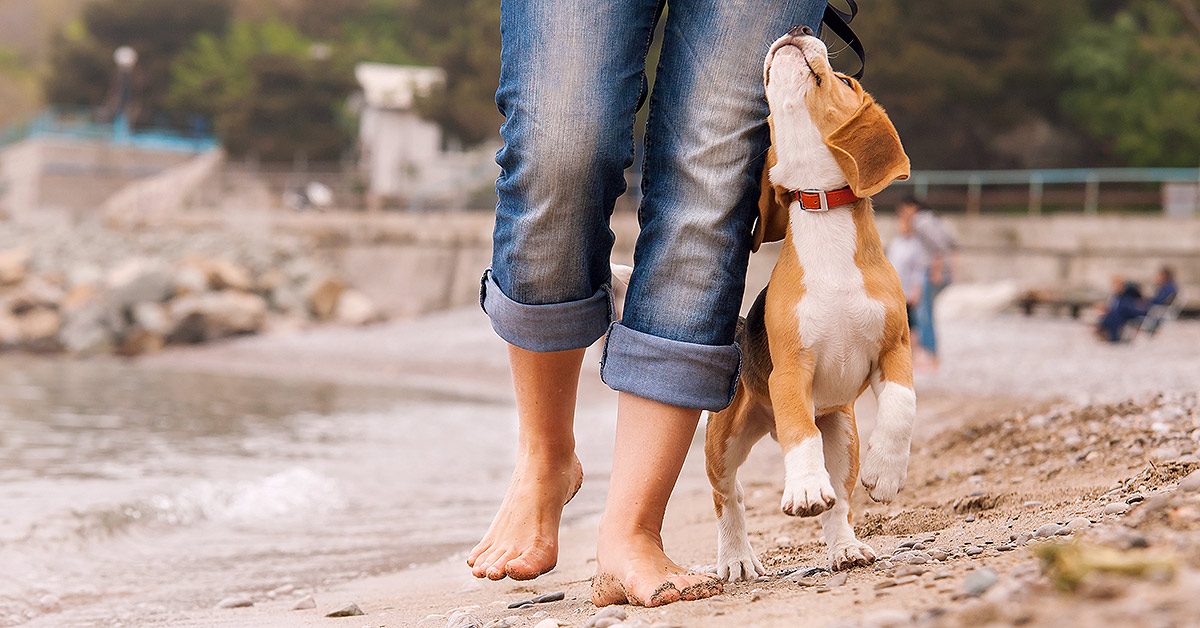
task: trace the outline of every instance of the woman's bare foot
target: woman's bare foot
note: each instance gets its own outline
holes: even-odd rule
[[[644,531],[629,533],[607,533],[602,529],[598,545],[597,572],[592,581],[592,601],[597,607],[628,602],[634,605],[650,607],[659,606],[682,600],[696,600],[720,594],[723,586],[713,575],[699,573],[681,568],[665,555],[660,536]]]
[[[484,538],[472,551],[467,561],[475,577],[499,580],[507,576],[517,580],[533,579],[553,569],[557,563],[559,526],[563,508],[582,486],[583,471],[578,458],[573,455],[566,463],[540,462],[527,458],[519,462],[502,505]]]

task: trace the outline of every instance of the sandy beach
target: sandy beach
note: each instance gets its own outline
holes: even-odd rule
[[[823,570],[825,559],[817,520],[789,518],[778,511],[782,459],[774,442],[762,441],[743,470],[751,540],[771,575],[754,582],[728,585],[720,597],[654,609],[625,608],[625,625],[697,626],[958,625],[1103,625],[1124,616],[1140,625],[1192,625],[1200,611],[1200,494],[1176,487],[1195,468],[1200,416],[1195,375],[1200,372],[1200,324],[1178,323],[1150,342],[1120,347],[1098,346],[1078,321],[1002,316],[945,323],[943,369],[918,376],[919,422],[907,486],[895,504],[872,504],[861,489],[854,496],[856,530],[882,557],[878,565],[835,575]],[[43,628],[80,625],[285,627],[332,626],[548,626],[547,619],[582,628],[598,612],[588,599],[596,527],[610,463],[616,397],[597,378],[599,356],[594,347],[587,360],[579,413],[580,453],[586,472],[584,488],[567,509],[558,569],[532,582],[473,580],[463,562],[469,545],[441,547],[442,556],[403,570],[296,579],[286,569],[209,584],[209,595],[173,601],[131,590],[115,598],[63,601],[63,608],[21,624]],[[291,335],[254,337],[138,359],[136,367],[160,372],[215,373],[238,377],[263,377],[303,385],[333,382],[430,391],[483,398],[502,408],[512,404],[504,348],[475,309],[353,330],[328,328]],[[1073,593],[1060,593],[1033,553],[1062,540],[1079,540],[1121,550],[1148,546],[1167,555],[1174,574],[1095,577]],[[715,561],[715,529],[699,434],[669,508],[664,538],[670,555],[683,565],[702,566]],[[463,459],[434,471],[450,482],[476,465],[509,470],[512,457],[483,461]],[[429,448],[459,449],[465,435],[420,432]],[[560,590],[566,599],[510,610],[511,603]],[[365,615],[330,619],[324,615],[353,601]],[[515,415],[507,410],[478,420],[511,425]],[[860,430],[870,432],[869,403],[861,409]],[[252,603],[241,608],[215,608],[223,599]],[[310,595],[316,608],[291,610]],[[496,505],[503,492],[476,497]],[[392,478],[399,483],[420,481],[416,474]]]

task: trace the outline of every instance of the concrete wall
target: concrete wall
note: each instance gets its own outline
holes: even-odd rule
[[[1134,280],[1149,282],[1158,266],[1165,263],[1176,267],[1185,294],[1200,300],[1200,220],[1176,221],[1153,217],[1086,217],[1081,215],[1038,218],[1007,217],[947,218],[962,241],[960,282],[991,282],[1013,279],[1029,287],[1067,285],[1107,289],[1110,275],[1118,271]],[[360,287],[393,316],[407,316],[476,304],[480,275],[490,262],[492,219],[491,213],[385,214],[289,214],[270,211],[254,218],[254,229],[305,236],[330,258],[352,283]],[[638,229],[634,215],[624,212],[613,218],[612,228],[617,238],[612,260],[629,265]],[[781,245],[769,244],[751,258],[746,291],[752,296],[766,284]],[[894,219],[882,213],[878,221],[885,242],[895,231]],[[222,228],[248,228],[249,215],[239,215]],[[185,213],[199,227],[219,225],[204,222],[204,214]]]

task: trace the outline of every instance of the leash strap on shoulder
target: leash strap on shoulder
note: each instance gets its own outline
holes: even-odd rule
[[[865,52],[862,42],[850,27],[850,23],[858,13],[858,6],[855,0],[846,0],[850,12],[844,12],[835,7],[832,2],[827,4],[822,20],[823,25],[827,27],[838,37],[843,40],[860,59],[861,65],[858,71],[852,75],[855,79],[861,79],[865,70]]]

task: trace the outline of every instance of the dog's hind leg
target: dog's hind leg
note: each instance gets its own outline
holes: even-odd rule
[[[913,386],[911,352],[906,333],[904,340],[881,354],[878,368],[871,374],[871,386],[877,399],[878,410],[876,426],[870,438],[867,453],[862,467],[861,480],[873,500],[881,502],[891,502],[905,483],[916,409],[916,398]]]
[[[817,425],[822,435],[825,464],[836,492],[837,502],[833,507],[820,515],[825,538],[829,551],[829,568],[834,571],[873,563],[876,557],[872,549],[857,539],[852,526],[850,500],[857,481],[859,462],[859,441],[854,416],[853,403],[818,417]]]
[[[729,407],[709,417],[706,434],[706,468],[713,490],[714,507],[718,520],[718,553],[715,571],[718,577],[726,581],[751,580],[766,573],[750,545],[745,519],[744,492],[736,472],[745,461],[753,445],[770,430],[770,410],[754,399],[740,382],[733,401]]]

